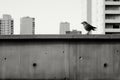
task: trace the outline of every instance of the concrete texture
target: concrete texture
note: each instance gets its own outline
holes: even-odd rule
[[[110,34],[104,35],[80,35],[82,34],[78,35],[70,34],[72,35],[0,35],[0,39],[13,39],[11,40],[16,39],[35,39],[33,40],[38,39],[54,39],[52,40],[59,39],[68,39],[66,40],[71,39],[73,40],[74,39],[119,39],[120,37],[119,33],[117,36],[117,34],[115,35],[110,35],[112,34],[108,35]]]
[[[34,35],[36,36],[29,35],[23,36],[16,35],[14,36],[0,36],[0,79],[34,79],[49,80],[47,79],[54,80],[68,80],[66,79],[75,80],[119,80],[120,78],[120,35],[69,35]]]

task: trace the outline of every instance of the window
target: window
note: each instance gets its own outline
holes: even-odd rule
[[[119,25],[118,24],[114,24],[113,27],[114,28],[119,28]]]

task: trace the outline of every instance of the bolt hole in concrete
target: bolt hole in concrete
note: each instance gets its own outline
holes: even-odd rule
[[[7,58],[4,58],[5,61]]]
[[[119,53],[119,50],[117,50],[117,53]]]
[[[106,63],[104,63],[104,68],[107,68],[108,66],[108,64]]]
[[[37,67],[37,63],[33,63],[33,67]]]
[[[80,56],[79,59],[82,60],[84,59]]]

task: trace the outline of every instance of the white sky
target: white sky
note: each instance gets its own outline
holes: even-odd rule
[[[85,20],[84,13],[84,9],[86,8],[82,5],[85,5],[85,0],[0,0],[0,16],[1,18],[3,14],[9,14],[13,17],[14,21],[14,30],[15,34],[19,34],[20,30],[20,18],[23,17],[28,16],[33,17],[35,18],[36,30],[36,34],[59,34],[59,26],[60,22],[66,22],[64,21],[70,22],[71,26],[71,30],[74,29],[76,29],[82,31],[83,29],[81,23],[81,21]]]

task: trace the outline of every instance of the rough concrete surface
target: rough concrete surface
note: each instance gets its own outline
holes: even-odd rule
[[[21,36],[18,35],[14,36],[1,36],[0,39],[0,79],[6,79],[10,80],[10,79],[14,80],[19,79],[26,79],[33,80],[31,79],[44,80],[120,80],[120,37],[119,35],[113,36],[107,35],[109,36],[101,35],[81,35],[77,36],[69,35],[70,36],[62,35],[53,35],[47,36],[43,35],[39,36],[40,35],[34,36]]]

